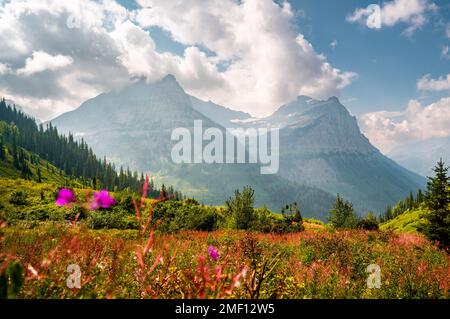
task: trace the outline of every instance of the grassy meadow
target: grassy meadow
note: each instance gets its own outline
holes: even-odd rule
[[[322,222],[304,219],[302,231],[282,233],[227,229],[226,224],[206,231],[171,228],[173,224],[160,216],[165,210],[158,212],[156,200],[146,200],[140,203],[137,215],[131,207],[128,212],[126,196],[115,194],[118,204],[112,211],[79,213],[80,207],[58,207],[53,203],[57,187],[52,184],[38,183],[19,179],[13,180],[1,179],[0,184],[0,197],[2,216],[0,247],[0,270],[3,296],[11,298],[248,298],[256,299],[277,298],[309,299],[314,298],[449,298],[450,259],[449,254],[417,232],[399,232],[382,225],[380,230],[337,230]],[[380,267],[380,288],[370,288],[367,282],[370,275],[367,268],[373,263]],[[176,208],[184,218],[192,219],[188,205],[170,206],[164,209]],[[211,208],[221,213],[223,208],[203,207],[192,211],[196,216],[204,213],[208,222]],[[93,227],[99,215],[108,217],[104,222],[111,227]],[[79,197],[90,190],[76,189]],[[112,221],[110,215],[123,221],[118,224]],[[73,265],[79,266],[80,273],[74,273]],[[177,225],[183,225],[182,219],[177,219]],[[282,220],[277,216],[269,216],[274,220]],[[26,194],[16,195],[22,189]],[[201,220],[198,225],[204,225],[205,221]]]

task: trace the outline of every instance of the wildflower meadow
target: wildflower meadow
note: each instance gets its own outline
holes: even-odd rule
[[[31,226],[23,221],[9,225],[4,221],[1,225],[0,268],[3,297],[18,298],[170,298],[246,298],[257,299],[278,298],[301,299],[334,298],[449,298],[450,258],[446,252],[420,234],[373,230],[336,230],[321,224],[304,221],[304,231],[284,233],[268,233],[224,228],[210,231],[182,230],[174,232],[159,232],[159,222],[153,222],[155,207],[171,198],[147,199],[148,183],[147,177],[140,199],[133,199],[134,218],[137,222],[137,229],[91,229],[81,218],[81,211],[65,222],[46,220]],[[78,205],[92,212],[113,207],[117,202],[113,194],[105,190],[93,192],[87,191],[80,197],[68,188],[59,190],[53,205],[69,211]],[[369,285],[374,276],[370,271],[370,264],[379,266],[379,286]]]

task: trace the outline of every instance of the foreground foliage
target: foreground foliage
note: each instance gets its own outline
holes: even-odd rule
[[[445,298],[449,297],[450,260],[448,254],[419,235],[357,230],[328,232],[324,227],[318,231],[308,230],[298,233],[281,235],[254,233],[234,230],[209,232],[183,231],[172,234],[155,234],[142,224],[138,230],[91,230],[86,227],[54,222],[41,223],[34,228],[26,222],[2,228],[0,271],[14,268],[18,273],[25,268],[23,287],[17,292],[17,286],[10,288],[11,294],[20,298]],[[366,283],[368,275],[366,269],[371,263],[381,266],[381,289],[369,289]],[[79,265],[81,271],[80,288],[69,289],[66,282],[71,275],[67,270],[71,264]]]

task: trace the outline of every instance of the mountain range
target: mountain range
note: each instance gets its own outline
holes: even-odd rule
[[[435,137],[435,138],[407,143],[396,148],[387,154],[391,158],[393,159],[401,165],[408,169],[418,173],[424,176],[432,176],[433,172],[432,170],[438,161],[442,158],[445,163],[450,164],[450,137]]]
[[[119,91],[107,92],[85,102],[78,108],[62,115],[51,121],[61,133],[74,135],[85,140],[99,156],[105,156],[114,163],[157,175],[160,181],[170,183],[185,194],[193,196],[209,204],[220,204],[238,188],[249,185],[255,189],[257,205],[265,204],[278,212],[281,206],[294,201],[299,202],[304,214],[324,219],[337,193],[352,201],[357,211],[363,213],[369,210],[379,213],[387,206],[403,198],[411,191],[415,191],[425,184],[424,178],[407,170],[380,153],[359,130],[356,120],[339,101],[335,96],[321,102],[305,96],[299,96],[295,101],[281,107],[269,117],[256,119],[243,112],[238,112],[211,102],[205,102],[186,93],[173,76],[169,75],[155,83],[138,82]],[[193,130],[194,120],[202,120],[204,130],[215,127],[224,132],[225,127],[237,127],[250,128],[275,127],[280,129],[280,168],[277,175],[261,175],[258,164],[173,164],[170,156],[172,147],[171,132],[176,128],[181,127]]]

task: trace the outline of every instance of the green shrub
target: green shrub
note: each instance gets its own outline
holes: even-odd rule
[[[304,227],[302,222],[297,221],[295,217],[291,216],[287,216],[282,219],[275,222],[271,225],[271,232],[278,233],[286,233],[299,232],[304,230]]]
[[[138,229],[138,222],[135,217],[129,215],[128,212],[118,209],[111,210],[105,210],[93,211],[89,212],[86,222],[89,228],[96,229]]]
[[[65,213],[64,218],[67,220],[75,220],[76,216],[79,214],[78,220],[80,220],[86,218],[87,214],[87,213],[86,209],[82,206],[76,204],[74,205],[65,211]]]
[[[197,200],[190,198],[189,198],[184,201],[187,205],[200,205],[200,204]]]
[[[116,198],[117,200],[117,206],[124,210],[125,211],[131,214],[135,214],[135,209],[134,205],[133,196],[131,193],[127,192],[121,192],[123,193],[119,193]]]
[[[377,221],[369,218],[365,218],[358,220],[356,223],[356,228],[360,229],[369,230],[378,230],[379,228]]]
[[[174,232],[180,230],[188,230],[211,231],[217,228],[218,222],[218,215],[216,209],[213,207],[209,207],[196,204],[191,201],[180,201],[172,200],[159,203],[155,206],[153,214],[153,223],[158,223],[158,230],[164,232]]]
[[[28,204],[27,196],[28,196],[26,192],[21,190],[17,190],[19,191],[14,191],[11,195],[9,201],[11,204],[23,206]]]

